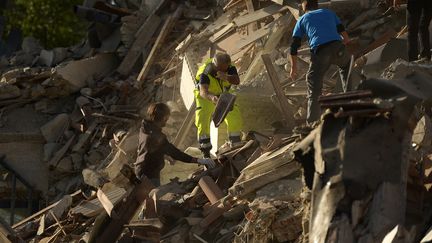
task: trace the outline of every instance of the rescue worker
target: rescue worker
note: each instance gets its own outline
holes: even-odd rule
[[[149,178],[155,186],[160,186],[160,172],[163,168],[165,164],[164,161],[164,155],[168,155],[174,159],[187,163],[196,163],[207,166],[211,168],[215,166],[215,162],[210,159],[200,159],[192,157],[176,148],[176,147],[167,140],[166,135],[162,133],[162,129],[166,124],[170,116],[170,111],[168,106],[163,103],[154,103],[149,106],[147,112],[147,119],[142,120],[142,125],[139,132],[139,138],[138,155],[135,164],[135,173],[138,178],[145,176]]]
[[[348,35],[343,25],[335,13],[327,9],[318,9],[318,4],[317,0],[302,0],[302,7],[305,13],[296,23],[293,33],[293,41],[291,45],[290,56],[291,67],[290,76],[294,81],[297,77],[297,61],[296,56],[303,37],[307,36],[311,52],[311,61],[306,78],[307,86],[308,109],[307,110],[307,122],[310,123],[319,119],[321,112],[318,99],[321,94],[323,85],[323,78],[332,63],[338,65],[342,82],[343,90],[346,91],[350,89],[346,81],[348,76],[350,62],[350,58],[346,50],[345,46],[350,40]]]
[[[224,92],[229,92],[232,85],[238,85],[240,81],[236,67],[231,64],[231,59],[229,55],[225,53],[217,53],[214,57],[207,60],[199,69],[196,75],[196,87],[194,91],[196,106],[196,118],[195,122],[198,132],[198,141],[200,145],[200,149],[205,159],[206,158],[210,158],[210,153],[212,146],[210,139],[210,125],[215,107],[218,101],[218,97]],[[241,138],[242,120],[240,111],[237,105],[235,103],[233,110],[229,112],[225,119],[228,129],[229,140],[233,144],[240,142]]]
[[[407,15],[408,37],[408,58],[410,62],[415,61],[419,59],[431,60],[431,52],[430,39],[429,26],[432,19],[432,0],[407,0]],[[394,5],[397,9],[400,5],[402,0],[394,0]],[[418,38],[420,34],[421,49],[419,53],[418,42]]]

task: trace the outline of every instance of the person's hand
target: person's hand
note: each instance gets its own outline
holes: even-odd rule
[[[217,74],[217,78],[224,80],[227,80],[227,74],[224,72],[218,71]]]
[[[211,101],[215,104],[217,104],[218,100],[218,97],[214,95],[213,94],[210,98]]]
[[[204,165],[209,168],[213,168],[217,165],[216,164],[212,159],[208,158],[203,158],[205,159],[197,159],[198,164],[203,165]]]
[[[290,74],[290,76],[293,81],[297,79],[297,72],[296,68],[291,67]]]

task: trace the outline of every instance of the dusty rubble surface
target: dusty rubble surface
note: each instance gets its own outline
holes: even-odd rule
[[[432,63],[407,63],[403,52],[397,50],[407,45],[403,11],[396,11],[381,1],[332,1],[319,3],[340,15],[354,41],[347,47],[356,59],[352,80],[357,90],[341,95],[336,69],[327,72],[321,105],[326,111],[320,122],[311,127],[305,125],[306,84],[304,75],[297,80],[288,80],[288,58],[291,32],[299,15],[297,1],[256,1],[250,0],[208,1],[117,1],[118,6],[88,1],[76,8],[77,15],[91,22],[87,39],[76,46],[46,50],[32,37],[25,38],[20,49],[11,56],[0,59],[0,163],[2,167],[1,192],[13,212],[15,208],[26,208],[26,218],[17,223],[1,221],[0,236],[3,242],[417,242],[430,242],[431,212],[430,187],[432,127],[431,119]],[[218,167],[210,170],[180,163],[165,167],[162,187],[155,188],[147,181],[137,182],[131,168],[136,156],[138,128],[147,106],[152,101],[167,102],[173,114],[164,131],[173,143],[183,149],[195,146],[193,87],[194,75],[199,65],[217,51],[228,52],[239,70],[242,83],[237,89],[237,101],[242,108],[245,123],[245,142],[234,147],[222,148],[217,152]],[[310,62],[306,43],[300,53],[300,66],[305,73]],[[225,140],[222,127],[214,144],[221,145]],[[138,220],[137,211],[145,204],[145,220]]]

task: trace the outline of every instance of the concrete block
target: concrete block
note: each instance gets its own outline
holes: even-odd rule
[[[55,153],[56,152],[62,147],[62,145],[58,143],[48,143],[44,145],[44,156],[43,161],[48,162],[52,157]]]
[[[19,97],[21,95],[21,91],[20,90],[17,86],[13,85],[9,85],[8,84],[4,85],[0,85],[0,100],[7,99],[11,99]]]
[[[103,77],[113,71],[117,66],[119,62],[117,57],[113,54],[107,53],[99,54],[93,57],[70,62],[64,65],[57,67],[56,72],[64,79],[69,82],[71,86],[72,92],[78,91],[86,86],[88,81],[99,79]]]
[[[21,45],[23,51],[27,53],[32,55],[39,54],[42,48],[39,42],[36,38],[32,37],[25,37]]]
[[[69,128],[70,122],[70,120],[69,115],[65,114],[60,114],[52,120],[47,123],[40,128],[41,131],[47,142],[57,142],[67,128]]]

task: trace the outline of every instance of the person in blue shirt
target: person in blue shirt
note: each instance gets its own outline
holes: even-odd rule
[[[297,77],[297,56],[298,49],[301,45],[302,38],[306,36],[311,50],[311,61],[306,78],[308,89],[307,96],[308,100],[307,119],[308,124],[319,119],[321,112],[318,99],[321,94],[323,83],[323,77],[332,64],[336,65],[340,68],[340,72],[343,90],[346,91],[350,88],[346,82],[349,70],[350,62],[350,57],[346,50],[345,46],[350,40],[348,35],[342,23],[335,13],[327,9],[318,9],[318,4],[317,0],[302,0],[302,7],[305,13],[297,22],[293,32],[293,40],[291,46],[290,55],[291,67],[290,76],[295,81]]]

